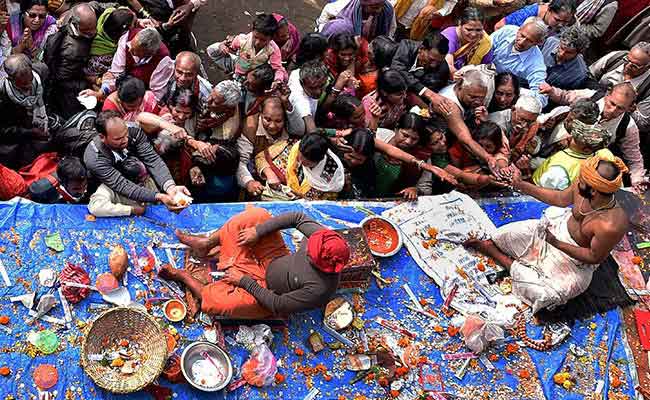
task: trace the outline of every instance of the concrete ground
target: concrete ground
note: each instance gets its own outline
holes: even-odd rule
[[[207,5],[201,8],[194,24],[194,32],[199,44],[200,53],[204,61],[204,65],[212,82],[222,79],[221,74],[208,59],[205,53],[205,48],[210,44],[224,39],[226,35],[232,35],[242,32],[249,32],[253,17],[243,14],[247,11],[252,16],[256,12],[279,13],[287,17],[301,31],[301,35],[314,29],[314,22],[327,0],[258,0],[254,1],[240,0],[209,0]]]

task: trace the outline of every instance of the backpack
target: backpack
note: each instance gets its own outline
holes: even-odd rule
[[[83,160],[83,155],[87,146],[97,134],[95,127],[95,122],[97,115],[93,110],[85,110],[74,115],[59,129],[53,135],[53,143],[55,147],[62,156],[66,155],[79,157]]]

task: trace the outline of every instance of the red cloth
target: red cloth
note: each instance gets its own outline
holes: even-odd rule
[[[148,88],[149,86],[150,80],[153,73],[162,59],[170,55],[168,49],[164,43],[162,43],[157,53],[153,56],[149,62],[143,65],[136,65],[135,60],[127,48],[126,55],[125,72],[132,76],[137,78],[143,81]],[[130,41],[142,30],[139,28],[134,28],[129,31],[128,37],[128,41]]]
[[[24,167],[19,170],[20,175],[24,178],[25,184],[28,186],[42,178],[46,177],[55,173],[60,160],[56,152],[50,152],[39,155],[31,164]]]
[[[350,257],[350,249],[347,243],[339,233],[328,229],[323,229],[316,232],[309,237],[307,245],[307,253],[312,264],[320,270],[326,273],[339,273],[348,262]]]
[[[261,286],[266,288],[266,270],[271,261],[290,254],[280,232],[275,232],[260,238],[256,244],[251,247],[238,245],[238,235],[243,229],[256,226],[271,218],[271,214],[262,208],[254,207],[248,207],[245,211],[229,219],[218,231],[220,248],[218,270],[234,268],[251,277]],[[203,286],[201,294],[201,308],[204,313],[250,319],[261,319],[272,316],[270,311],[260,305],[254,297],[243,288],[237,287],[223,281],[219,281]]]
[[[23,177],[19,173],[0,164],[0,201],[9,200],[15,197],[23,195],[27,192],[28,187],[25,182]]]
[[[61,272],[58,279],[62,282],[71,282],[89,285],[90,283],[90,279],[88,274],[82,267],[68,262],[65,268]],[[90,290],[86,288],[80,288],[63,285],[62,292],[65,298],[71,303],[76,304],[88,296],[90,292]]]

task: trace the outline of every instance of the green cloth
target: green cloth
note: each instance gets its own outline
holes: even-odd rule
[[[97,33],[91,45],[90,55],[93,56],[113,55],[116,51],[118,46],[117,41],[113,41],[104,30],[104,25],[107,19],[116,8],[110,7],[103,12],[99,18],[97,24]]]
[[[593,154],[588,154],[580,153],[569,148],[567,148],[554,154],[545,160],[543,164],[538,167],[533,174],[532,179],[535,184],[539,186],[541,185],[541,180],[545,173],[547,173],[551,167],[561,167],[564,171],[569,182],[573,183],[578,177],[580,173],[580,167],[585,160],[595,155],[597,155],[606,159],[613,159],[613,154],[607,149],[602,149]]]
[[[383,197],[396,194],[394,192],[395,184],[399,178],[401,171],[401,164],[390,164],[382,154],[378,154],[375,156],[376,176],[376,197]]]
[[[50,234],[45,237],[45,243],[47,247],[57,252],[62,252],[65,248],[62,239],[59,233],[57,231],[56,233]]]
[[[447,153],[443,154],[432,154],[430,158],[431,164],[442,169],[446,168],[449,164],[450,162],[449,157]]]

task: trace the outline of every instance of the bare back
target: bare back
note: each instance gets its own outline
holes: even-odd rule
[[[568,229],[571,236],[579,246],[590,249],[599,258],[604,260],[611,251],[620,241],[628,230],[629,220],[627,213],[619,206],[615,202],[613,208],[597,211],[592,208],[588,200],[579,194],[578,185],[573,185],[573,204],[572,215],[568,222]]]

